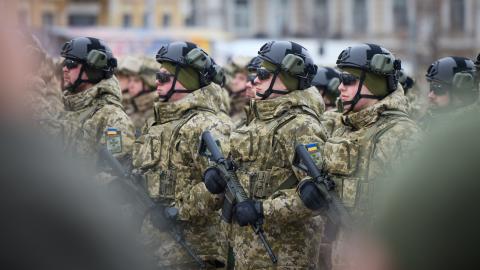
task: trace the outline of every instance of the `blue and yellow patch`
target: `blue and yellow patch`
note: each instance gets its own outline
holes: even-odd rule
[[[308,143],[310,144],[305,144],[305,147],[310,154],[313,159],[317,161],[320,159],[320,149],[318,145],[318,143]]]
[[[121,131],[116,128],[112,127],[108,127],[105,132],[106,145],[109,152],[113,154],[120,153],[122,152],[122,140]]]

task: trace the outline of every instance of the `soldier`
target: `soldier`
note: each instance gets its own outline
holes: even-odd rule
[[[341,120],[342,125],[335,130],[332,135],[326,142],[323,149],[324,169],[336,184],[336,192],[357,223],[368,222],[371,216],[370,201],[380,176],[389,170],[402,154],[408,150],[418,131],[417,127],[413,121],[409,119],[406,111],[407,105],[403,90],[398,84],[396,75],[401,63],[386,49],[374,44],[363,44],[346,48],[339,56],[337,62],[337,67],[341,69],[340,97],[344,106],[344,110]],[[343,234],[341,230],[334,243],[332,258],[333,269],[343,269],[344,260],[341,256]],[[316,199],[312,196],[302,196],[303,200],[311,201]],[[322,203],[322,197],[316,196],[318,203]],[[329,258],[328,250],[323,256]]]
[[[326,107],[326,111],[335,110],[336,108],[336,101],[340,94],[338,88],[340,84],[340,73],[333,68],[325,67],[319,67],[315,76],[311,84],[316,87],[322,96]]]
[[[263,60],[260,68],[256,70],[257,74],[254,84],[257,99],[251,103],[252,120],[232,133],[231,140],[231,155],[238,167],[237,176],[251,199],[235,205],[232,243],[235,256],[235,269],[309,269],[314,267],[321,233],[320,217],[313,217],[313,212],[304,206],[296,192],[298,184],[302,176],[299,171],[293,169],[292,162],[295,146],[300,143],[309,144],[313,155],[320,150],[326,138],[325,132],[319,120],[324,108],[320,93],[310,85],[317,68],[307,50],[297,43],[284,41],[272,41],[262,46],[258,56]],[[266,236],[278,258],[278,263],[274,266],[252,229],[246,225],[255,224],[259,221],[263,222]],[[209,177],[205,176],[205,182],[219,182],[224,180],[218,175]]]
[[[336,108],[336,104],[339,94],[338,86],[340,85],[340,73],[336,69],[327,67],[319,67],[315,76],[312,83],[318,90],[322,96],[325,103],[326,108],[326,112],[322,116],[322,124],[326,127],[327,133],[330,136],[333,132],[340,124],[340,114]]]
[[[429,102],[429,109],[426,115],[421,121],[422,127],[426,130],[430,130],[433,125],[447,117],[450,117],[466,109],[467,106],[473,105],[478,101],[479,95],[478,83],[475,65],[473,61],[467,58],[461,57],[445,57],[434,62],[427,70],[426,78],[429,83],[430,89],[428,96]]]
[[[248,71],[247,66],[251,58],[243,56],[237,56],[232,58],[226,66],[226,71],[229,76],[229,80],[227,82],[227,88],[230,94],[230,115],[234,123],[240,123],[244,117],[244,108],[248,103],[250,99],[246,95],[246,90],[248,79]]]
[[[115,71],[115,75],[117,78],[119,82],[120,88],[121,89],[123,94],[127,93],[128,92],[128,88],[129,78],[132,74],[130,70],[135,70],[139,69],[140,65],[139,57],[128,55],[120,60],[118,64],[118,66]]]
[[[139,57],[139,66],[130,65],[126,65],[124,69],[131,74],[129,77],[127,90],[129,99],[129,105],[126,111],[129,116],[132,120],[135,126],[138,135],[140,135],[140,131],[147,119],[153,116],[153,105],[158,96],[155,91],[156,87],[156,72],[159,70],[160,66],[155,60],[147,57]]]
[[[126,159],[132,151],[134,138],[134,131],[133,124],[124,111],[121,102],[121,92],[117,79],[112,75],[117,62],[109,47],[99,39],[87,37],[80,37],[67,42],[62,47],[61,55],[64,59],[63,65],[64,85],[65,89],[63,98],[66,111],[59,119],[60,129],[68,147],[83,154],[91,155],[95,153],[100,145],[105,145],[116,158]]]
[[[216,71],[210,58],[201,48],[190,42],[174,42],[161,46],[155,58],[162,66],[157,75],[157,91],[160,100],[154,107],[155,115],[145,126],[141,135],[136,141],[133,161],[134,167],[144,173],[149,196],[156,201],[160,207],[173,207],[179,210],[176,220],[183,229],[184,238],[195,251],[197,256],[206,263],[209,269],[224,267],[226,260],[226,241],[220,237],[220,219],[218,214],[219,198],[209,193],[202,182],[202,173],[208,166],[207,161],[198,157],[199,137],[204,130],[210,130],[216,137],[224,150],[228,152],[231,123],[217,116],[221,105],[213,102],[216,98],[212,97],[221,91],[220,87],[211,81]],[[193,258],[166,232],[158,230],[147,217],[143,227],[146,244],[153,249],[159,265],[168,269],[195,269],[199,268]]]

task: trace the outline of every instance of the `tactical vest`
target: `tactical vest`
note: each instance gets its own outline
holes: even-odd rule
[[[147,189],[149,196],[156,201],[169,203],[174,200],[175,192],[175,185],[177,173],[172,165],[174,153],[176,149],[176,145],[180,130],[188,121],[199,113],[196,111],[191,111],[183,117],[166,123],[160,124],[156,122],[149,123],[149,127],[148,132],[137,139],[134,148],[134,156],[133,163],[134,167],[142,170],[145,176]]]
[[[375,188],[375,179],[372,179],[370,163],[376,150],[376,146],[379,139],[383,134],[396,125],[401,122],[406,122],[413,123],[404,112],[397,111],[385,111],[377,122],[372,126],[359,131],[343,134],[339,137],[335,132],[334,136],[328,139],[324,146],[324,167],[332,177],[336,184],[336,189],[345,206],[350,210],[353,215],[359,217],[363,216],[370,208],[371,199]]]
[[[237,174],[242,184],[251,198],[258,199],[265,199],[269,197],[278,190],[285,189],[294,188],[298,182],[292,171],[290,161],[278,156],[274,153],[275,149],[280,146],[276,136],[281,128],[294,119],[300,114],[309,114],[316,118],[318,117],[313,113],[309,112],[309,108],[294,108],[279,117],[266,121],[262,121],[260,126],[255,120],[248,125],[239,128],[231,134],[232,156],[239,164]]]

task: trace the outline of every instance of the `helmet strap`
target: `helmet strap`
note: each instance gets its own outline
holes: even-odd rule
[[[168,102],[171,97],[176,93],[191,93],[195,90],[177,89],[175,89],[176,84],[177,82],[177,78],[180,71],[180,65],[176,65],[175,70],[173,82],[171,87],[168,92],[164,95],[159,95],[159,98],[164,102]]]
[[[90,83],[95,84],[102,80],[93,80],[89,79],[85,80],[81,79],[83,75],[86,71],[85,70],[85,64],[82,64],[82,66],[80,69],[79,75],[78,76],[74,83],[66,88],[69,92],[74,93],[78,92],[77,91],[77,88],[83,83]]]
[[[267,99],[270,95],[274,93],[276,94],[285,95],[289,93],[289,91],[279,90],[277,90],[273,89],[273,86],[280,72],[280,68],[278,66],[274,73],[273,72],[273,77],[270,84],[268,89],[263,93],[256,93],[257,96],[261,97],[261,100],[263,100]]]
[[[367,95],[361,94],[361,90],[364,84],[366,77],[366,72],[363,68],[362,71],[360,78],[359,84],[357,90],[353,99],[349,101],[344,101],[343,103],[344,107],[346,105],[350,105],[349,109],[343,114],[347,114],[351,112],[359,101],[363,98],[370,99],[375,99],[379,100],[383,98],[373,95]]]

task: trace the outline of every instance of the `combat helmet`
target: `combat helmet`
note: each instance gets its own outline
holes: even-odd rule
[[[322,96],[327,96],[333,100],[334,100],[338,97],[340,93],[338,87],[340,84],[340,72],[333,68],[327,67],[318,67],[317,72],[315,76],[312,81],[312,85],[319,89],[324,90]],[[334,104],[329,104],[332,105]]]
[[[211,83],[213,78],[212,74],[215,74],[215,67],[213,62],[209,55],[196,45],[196,44],[188,42],[173,42],[162,45],[156,55],[156,61],[166,68],[172,66],[174,70],[172,70],[173,78],[173,83],[170,90],[166,94],[159,97],[164,101],[168,101],[174,93],[190,93],[202,87],[204,87]],[[198,88],[194,89],[175,89],[176,83],[181,72],[186,72],[187,69],[193,71],[198,78]],[[163,78],[159,78],[157,73],[157,81]]]
[[[343,102],[343,105],[351,105],[351,106],[347,113],[352,110],[361,98],[376,99],[383,99],[383,98],[396,90],[398,82],[397,71],[401,69],[401,61],[395,58],[391,52],[381,46],[374,44],[361,44],[359,45],[351,46],[341,52],[336,62],[338,68],[350,70],[358,70],[359,84],[358,88],[354,97],[351,101],[347,101]],[[365,95],[360,93],[363,85],[367,82],[370,77],[375,78],[384,78],[386,81],[386,85],[385,89],[369,89],[374,95]],[[344,79],[342,75],[342,82]]]
[[[72,65],[78,63],[82,64],[81,70],[77,79],[68,89],[73,92],[82,83],[86,82],[95,84],[104,79],[111,78],[117,65],[117,61],[112,52],[105,42],[96,38],[88,37],[78,37],[80,38],[75,38],[65,43],[61,50],[61,56],[65,58],[65,66],[69,63]],[[83,72],[87,74],[88,79],[86,80],[81,79]],[[74,62],[69,62],[68,60],[72,61]]]
[[[284,95],[289,93],[289,91],[278,90],[274,90],[273,86],[277,78],[281,73],[285,76],[291,77],[297,80],[297,82],[294,88],[297,90],[303,90],[311,86],[312,80],[316,73],[317,67],[313,62],[313,60],[308,51],[303,47],[295,42],[287,41],[272,41],[263,45],[259,50],[258,55],[262,60],[267,62],[275,68],[272,70],[273,78],[268,89],[263,93],[257,93],[255,94],[263,99],[268,98],[273,93]]]

